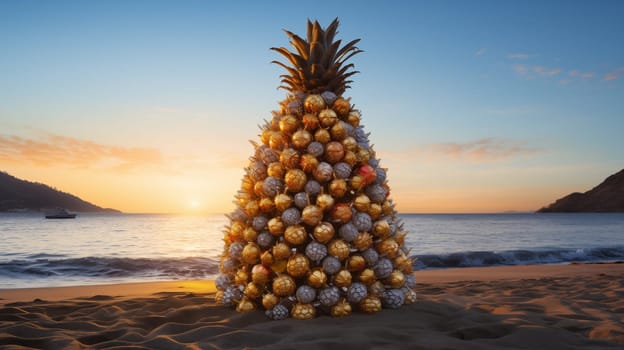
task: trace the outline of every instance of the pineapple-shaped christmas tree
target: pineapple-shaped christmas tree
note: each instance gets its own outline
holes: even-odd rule
[[[328,27],[322,28],[318,22],[308,22],[306,40],[286,30],[294,51],[283,48],[271,48],[287,58],[287,63],[274,61],[288,72],[282,76],[282,87],[289,93],[271,119],[262,126],[259,142],[252,142],[255,149],[235,199],[236,209],[228,216],[230,221],[224,232],[224,250],[220,266],[221,273],[216,281],[218,302],[244,313],[263,306],[269,318],[278,319],[289,317],[305,319],[324,313],[337,317],[349,315],[353,311],[373,313],[385,308],[397,308],[416,299],[411,261],[404,243],[406,234],[390,199],[385,170],[381,167],[360,120],[360,113],[343,94],[349,86],[349,77],[356,73],[353,63],[345,64],[348,59],[361,52],[356,46],[358,39],[341,46],[341,41],[335,39],[339,22],[336,18]]]

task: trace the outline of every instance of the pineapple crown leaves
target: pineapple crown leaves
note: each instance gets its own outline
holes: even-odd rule
[[[353,40],[341,47],[341,40],[334,40],[339,24],[337,17],[324,30],[317,21],[307,21],[307,35],[305,39],[287,30],[283,30],[289,38],[294,51],[290,51],[284,47],[270,48],[285,57],[290,65],[277,61],[272,62],[284,68],[288,74],[280,75],[282,85],[279,87],[291,92],[300,91],[308,93],[320,93],[326,91],[330,91],[340,96],[348,88],[352,80],[347,79],[359,71],[351,70],[355,67],[353,63],[345,64],[348,59],[357,54],[363,52],[355,46],[361,39]]]

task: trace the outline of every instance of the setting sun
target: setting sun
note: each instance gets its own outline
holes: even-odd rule
[[[189,206],[191,209],[195,210],[200,208],[201,206],[201,202],[198,200],[194,199],[190,201]]]

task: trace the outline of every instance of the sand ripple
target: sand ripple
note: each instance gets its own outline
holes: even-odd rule
[[[261,312],[242,315],[214,304],[214,295],[183,292],[158,293],[147,297],[130,299],[101,295],[95,297],[51,302],[41,300],[6,304],[0,310],[0,347],[8,349],[38,348],[43,349],[237,349],[245,348],[274,349],[431,349],[623,349],[624,342],[624,275],[601,274],[593,276],[582,276],[490,281],[467,281],[418,285],[419,302],[396,310],[385,310],[375,315],[356,314],[345,319],[333,319],[326,316],[307,321],[288,320],[275,322],[268,321]]]

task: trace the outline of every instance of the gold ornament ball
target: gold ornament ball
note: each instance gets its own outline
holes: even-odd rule
[[[353,255],[351,255],[347,260],[347,269],[352,272],[356,272],[361,271],[366,268],[366,260],[361,255],[357,254]]]
[[[329,131],[323,128],[319,129],[315,132],[314,137],[315,141],[316,141],[322,144],[327,144],[330,140],[331,142],[331,135]]]
[[[260,211],[264,213],[268,213],[274,210],[275,206],[273,199],[272,199],[268,197],[264,197],[260,200],[259,207]]]
[[[318,128],[319,124],[319,120],[316,114],[310,113],[306,113],[302,118],[302,122],[306,130],[310,131],[314,131]]]
[[[325,147],[325,152],[324,154],[325,160],[331,164],[339,163],[343,158],[345,154],[345,150],[341,142],[333,141],[328,143]]]
[[[368,295],[368,296],[362,299],[359,304],[359,307],[362,312],[370,314],[378,312],[382,310],[382,306],[381,301],[377,296],[372,295]]]
[[[248,283],[249,277],[248,273],[245,270],[241,269],[236,272],[234,280],[236,285],[244,285]]]
[[[254,185],[254,194],[258,197],[263,197],[264,195],[263,184],[263,180],[258,180]]]
[[[304,304],[298,303],[293,306],[293,307],[291,311],[291,316],[296,319],[303,320],[310,319],[314,318],[316,314],[316,310],[314,306],[311,304]]]
[[[320,123],[322,126],[327,128],[332,126],[339,120],[335,111],[331,109],[325,109],[319,112],[319,119]]]
[[[309,271],[309,260],[305,255],[298,253],[289,258],[287,263],[286,270],[288,274],[294,277],[301,277],[306,275]]]
[[[346,125],[341,122],[337,122],[330,128],[330,132],[332,140],[336,141],[341,142],[345,139],[347,131],[345,126]]]
[[[357,142],[354,137],[348,136],[347,138],[346,136],[342,142],[344,149],[345,147],[345,152],[348,151],[354,152],[356,151],[358,146]]]
[[[413,272],[413,260],[405,255],[403,252],[399,252],[401,253],[394,259],[393,264],[395,267],[405,274],[409,274]]]
[[[348,186],[345,180],[343,179],[335,179],[330,182],[329,187],[329,191],[331,196],[338,199],[344,197],[348,190]]]
[[[324,99],[320,95],[316,94],[312,94],[307,96],[304,102],[304,110],[309,113],[316,113],[322,110],[326,107]]]
[[[359,281],[363,283],[368,286],[369,286],[376,282],[376,277],[374,272],[375,271],[369,268],[367,268],[361,271],[359,275]]]
[[[347,116],[351,109],[351,107],[350,103],[347,99],[340,97],[333,102],[332,108],[338,115],[342,117]]]
[[[230,235],[235,238],[241,238],[246,227],[245,224],[239,221],[233,221],[230,227]]]
[[[297,130],[299,126],[299,122],[297,117],[293,115],[285,115],[280,119],[279,123],[279,127],[282,132],[287,134],[291,134]]]
[[[399,246],[393,238],[387,238],[376,244],[376,249],[380,255],[384,255],[392,259],[396,257],[398,255],[399,251]]]
[[[381,205],[376,203],[372,203],[369,208],[368,212],[372,219],[375,220],[379,218],[383,212],[382,207]]]
[[[272,285],[272,290],[275,295],[279,297],[285,297],[293,295],[295,291],[296,286],[295,282],[291,276],[283,274],[274,279]]]
[[[257,233],[252,227],[247,227],[243,232],[243,239],[248,242],[252,242],[256,240],[258,234]]]
[[[277,131],[274,131],[270,133],[269,143],[269,147],[275,150],[279,150],[283,148],[285,143],[285,141],[284,137],[281,132]]]
[[[391,228],[389,224],[386,220],[377,220],[379,221],[375,221],[373,225],[372,232],[375,236],[382,239],[388,237],[391,231]]]
[[[351,189],[357,192],[363,189],[366,185],[365,181],[363,177],[359,175],[355,175],[351,177],[349,182],[350,182]]]
[[[245,206],[245,211],[248,217],[254,217],[258,215],[259,213],[259,205],[257,201],[255,200],[250,200]]]
[[[251,312],[255,310],[256,308],[255,304],[250,300],[246,297],[242,297],[244,298],[241,300],[237,306],[236,311],[241,312]]]
[[[268,229],[270,233],[274,236],[281,236],[285,230],[285,226],[280,217],[272,217],[267,224]]]
[[[345,240],[339,239],[335,239],[328,244],[328,254],[337,258],[341,261],[345,260],[349,256],[350,252],[349,244],[344,241]]]
[[[361,117],[359,112],[355,111],[350,111],[347,117],[347,123],[348,123],[355,128],[359,126],[360,125]]]
[[[401,271],[397,270],[393,270],[393,271],[390,276],[386,279],[385,283],[393,288],[397,289],[402,287],[405,283],[405,276]]]
[[[274,294],[272,293],[268,293],[263,296],[262,300],[262,304],[265,309],[269,310],[273,308],[279,302],[279,298]]]
[[[332,305],[331,310],[330,312],[332,317],[343,317],[351,315],[352,311],[352,307],[351,306],[347,301],[343,299],[333,306]]]
[[[272,249],[272,253],[275,260],[283,260],[287,259],[290,255],[291,253],[291,249],[286,243],[280,242],[274,245]]]
[[[269,251],[265,251],[265,252],[261,254],[260,260],[262,265],[269,266],[273,264],[274,263],[274,259],[272,253]]]
[[[355,199],[353,203],[353,204],[356,209],[357,210],[361,212],[368,212],[370,208],[371,202],[369,197],[365,194],[359,194]]]
[[[313,226],[315,226],[322,220],[323,216],[323,212],[318,206],[314,205],[308,205],[303,209],[301,217],[303,222],[308,225]]]
[[[354,151],[347,150],[345,153],[343,160],[346,163],[353,167],[357,162],[357,156]]]
[[[259,286],[263,286],[268,282],[271,272],[267,267],[261,264],[256,264],[252,269],[251,274],[252,278],[252,282]],[[263,253],[263,257],[265,253],[271,254],[267,251],[268,252]]]
[[[339,203],[334,205],[331,211],[330,215],[332,220],[338,223],[344,224],[350,221],[352,217],[352,212],[351,208],[348,203]]]
[[[332,208],[335,202],[334,198],[329,194],[319,194],[316,199],[316,205],[324,211],[327,211]]]
[[[351,285],[352,281],[352,276],[350,272],[346,270],[342,269],[344,270],[341,270],[337,273],[336,274],[333,279],[333,283],[338,287],[348,287]]]
[[[286,186],[290,192],[298,192],[302,191],[307,181],[307,177],[304,171],[297,169],[291,169],[287,171],[284,179]]]
[[[307,277],[307,281],[310,286],[314,288],[320,288],[326,285],[327,281],[327,276],[325,272],[321,269],[316,268]]]
[[[249,243],[243,248],[241,260],[245,263],[248,264],[255,264],[257,263],[259,259],[260,249],[255,243]]]
[[[318,166],[319,162],[317,158],[314,155],[310,154],[303,154],[305,155],[301,156],[300,161],[301,169],[305,172],[311,174]]]
[[[286,194],[282,193],[276,196],[274,200],[275,204],[275,208],[280,212],[282,212],[289,208],[292,204],[293,200],[291,196],[290,196]]]
[[[356,237],[351,243],[352,247],[361,251],[363,251],[371,247],[373,243],[373,237],[367,232],[360,232]]]
[[[259,297],[261,293],[259,286],[252,282],[249,282],[245,288],[244,293],[247,297],[251,299],[255,299]]]
[[[301,149],[305,148],[312,142],[313,138],[313,136],[309,131],[301,129],[301,130],[296,131],[293,135],[291,139],[292,145],[296,148]]]
[[[300,225],[294,225],[286,228],[284,235],[285,240],[289,243],[293,245],[301,245],[306,241],[307,237],[307,233],[304,227]]]
[[[286,148],[281,152],[280,157],[280,164],[287,169],[296,169],[299,167],[300,159],[299,153],[294,149],[292,148]]]
[[[357,161],[362,164],[367,164],[371,157],[371,153],[366,149],[361,149],[356,152]]]
[[[284,168],[280,162],[271,162],[267,167],[267,175],[273,177],[280,179],[283,177],[284,173]]]
[[[320,222],[314,229],[313,234],[314,238],[319,242],[322,243],[326,243],[328,242],[333,238],[335,234],[335,230],[332,224],[328,222]]]

